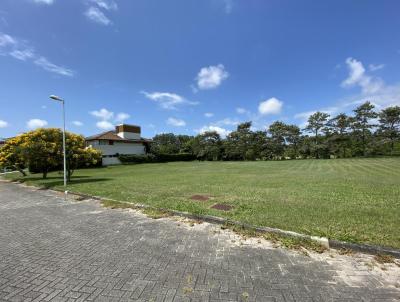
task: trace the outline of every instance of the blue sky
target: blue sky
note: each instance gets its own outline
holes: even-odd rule
[[[235,0],[41,0],[1,0],[0,8],[0,137],[6,137],[41,126],[61,127],[61,105],[48,99],[49,94],[61,95],[66,101],[68,130],[86,135],[102,132],[121,122],[141,125],[144,138],[162,132],[184,133],[193,135],[206,130],[216,130],[224,135],[234,128],[238,122],[252,120],[255,129],[263,129],[276,120],[303,125],[308,115],[318,109],[333,114],[350,111],[361,102],[369,100],[381,108],[391,105],[400,105],[400,1],[337,0],[333,1]]]

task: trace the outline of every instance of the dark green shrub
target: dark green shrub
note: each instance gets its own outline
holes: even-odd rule
[[[178,154],[161,154],[155,155],[151,154],[143,155],[119,155],[118,157],[122,164],[129,164],[152,163],[164,162],[187,161],[192,161],[196,159],[197,158],[193,155],[189,153],[180,153]]]

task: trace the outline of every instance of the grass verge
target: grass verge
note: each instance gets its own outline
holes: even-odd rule
[[[260,162],[182,162],[155,164],[147,164],[78,170],[68,185],[69,191],[98,196],[161,208],[197,214],[217,216],[252,225],[270,227],[350,242],[372,244],[400,248],[400,202],[400,158],[374,158],[369,159],[317,160],[272,161]],[[23,178],[8,174],[7,179],[17,179],[32,185],[62,189],[62,174],[54,172],[48,175],[48,179],[43,180],[40,175],[29,175]],[[224,211],[211,207],[216,204],[230,205],[231,209]],[[192,200],[193,195],[212,196],[209,200]]]

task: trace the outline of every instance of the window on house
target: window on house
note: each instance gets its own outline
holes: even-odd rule
[[[109,145],[114,145],[114,141],[110,140],[109,141]]]

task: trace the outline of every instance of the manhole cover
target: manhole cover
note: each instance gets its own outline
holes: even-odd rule
[[[198,201],[206,201],[210,199],[210,197],[205,195],[194,195],[190,197],[190,199]]]
[[[225,204],[214,204],[211,208],[224,211],[229,211],[234,208],[233,207],[233,206]]]

